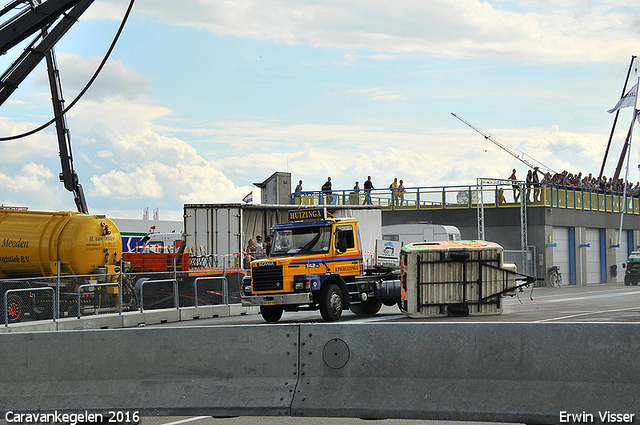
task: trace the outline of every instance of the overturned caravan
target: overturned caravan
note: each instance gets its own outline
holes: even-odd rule
[[[415,318],[425,317],[497,314],[502,313],[502,298],[506,295],[515,295],[516,291],[535,282],[537,278],[517,273],[515,264],[503,262],[503,249],[498,243],[482,241],[444,241],[411,243],[403,247],[401,257],[402,261],[401,270],[402,293],[401,310],[405,315]]]

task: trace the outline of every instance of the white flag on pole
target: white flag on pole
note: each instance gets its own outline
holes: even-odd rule
[[[634,106],[636,99],[636,95],[638,87],[638,84],[636,83],[618,102],[613,109],[608,110],[609,113],[612,113],[620,109],[632,106]]]

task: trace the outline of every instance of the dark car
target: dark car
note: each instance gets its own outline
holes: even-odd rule
[[[624,283],[626,286],[633,285],[637,285],[640,281],[640,252],[634,250],[629,256],[626,265],[626,270],[625,274]]]

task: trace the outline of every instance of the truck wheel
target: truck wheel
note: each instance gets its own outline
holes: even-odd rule
[[[266,322],[275,322],[279,321],[283,314],[283,310],[284,310],[282,306],[260,306],[260,311],[263,318]]]
[[[7,301],[8,323],[17,323],[23,320],[24,314],[24,302],[22,298],[15,294],[8,294]],[[3,305],[0,309],[1,316],[0,319],[0,323],[4,323],[5,318],[4,317],[5,312],[4,310],[5,306]],[[1,305],[4,301],[2,299]]]
[[[343,295],[338,285],[334,284],[329,284],[321,289],[319,308],[322,318],[326,321],[336,321],[340,319],[342,313]]]
[[[382,302],[373,302],[369,301],[358,304],[350,305],[350,310],[357,315],[374,315],[380,311],[382,304]]]

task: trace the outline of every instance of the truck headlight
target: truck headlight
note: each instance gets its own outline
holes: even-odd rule
[[[294,289],[295,291],[299,291],[310,290],[310,282],[307,280],[303,281],[298,281],[294,282]]]

